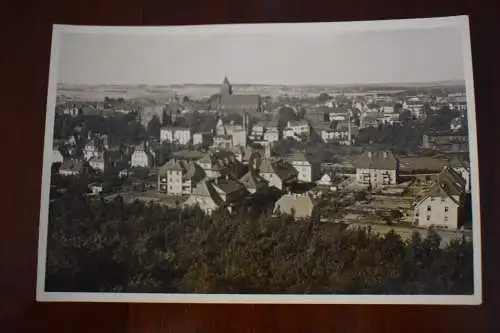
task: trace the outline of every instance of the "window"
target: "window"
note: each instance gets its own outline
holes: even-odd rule
[[[447,222],[448,220],[448,216],[445,216],[444,218],[444,222]]]
[[[449,211],[449,207],[444,207],[444,211],[447,212]]]
[[[426,220],[429,221],[430,219],[430,215],[427,215]]]
[[[431,211],[431,207],[429,204],[427,207],[427,211]]]
[[[441,203],[444,203],[445,202],[445,198],[441,198]]]

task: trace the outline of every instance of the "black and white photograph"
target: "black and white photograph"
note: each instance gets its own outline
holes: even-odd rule
[[[479,177],[472,59],[468,16],[438,18],[351,22],[142,27],[123,27],[54,25],[48,82],[37,273],[37,301],[205,303],[416,304],[457,304],[478,305],[482,303]]]

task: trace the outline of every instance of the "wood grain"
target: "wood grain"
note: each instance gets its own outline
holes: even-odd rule
[[[358,0],[342,1],[270,0],[238,1],[234,0],[130,1],[109,0],[47,1],[8,1],[1,4],[0,37],[0,94],[2,98],[0,127],[2,156],[0,166],[4,176],[0,205],[0,332],[180,332],[350,332],[489,332],[500,331],[498,316],[500,307],[498,282],[500,278],[497,239],[499,232],[500,207],[495,189],[500,185],[498,170],[497,120],[500,107],[500,59],[498,7],[493,2],[473,0],[417,1],[391,1]],[[484,303],[481,307],[384,306],[203,305],[87,304],[71,303],[45,304],[35,303],[36,260],[44,122],[50,43],[51,24],[139,25],[322,21],[337,21],[442,16],[470,13],[478,121],[483,232]]]

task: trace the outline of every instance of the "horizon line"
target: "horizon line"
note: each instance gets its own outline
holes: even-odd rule
[[[268,86],[301,87],[305,86],[316,87],[354,86],[400,86],[411,85],[456,84],[466,84],[466,79],[446,79],[444,80],[420,81],[394,82],[369,82],[339,83],[327,83],[323,84],[319,83],[300,83],[292,84],[270,83],[253,83],[249,82],[243,83],[237,83],[231,82],[231,85],[236,86],[243,86],[247,85],[260,86]],[[198,83],[193,82],[177,83],[167,83],[163,84],[159,83],[80,83],[58,82],[57,85],[78,86],[118,86],[122,87],[139,86],[163,87],[174,86],[219,86],[223,83],[212,83],[208,82]]]

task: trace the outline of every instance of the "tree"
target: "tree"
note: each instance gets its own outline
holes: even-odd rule
[[[296,221],[289,215],[248,214],[246,210],[230,213],[221,208],[208,217],[198,208],[165,207],[155,203],[125,202],[122,197],[92,199],[82,194],[91,180],[88,176],[74,177],[61,177],[55,173],[51,182],[55,187],[69,189],[50,203],[47,251],[46,287],[48,291],[71,292],[159,292],[251,293],[386,294],[470,294],[473,290],[473,255],[471,243],[464,238],[444,245],[433,231],[424,239],[417,233],[405,242],[395,232],[379,235],[366,228],[346,229],[341,223],[321,223],[316,210],[311,218],[304,218]]]

